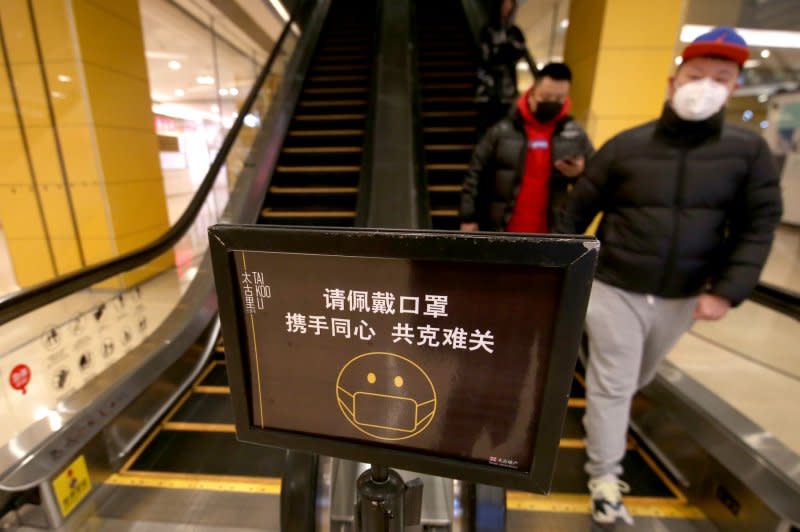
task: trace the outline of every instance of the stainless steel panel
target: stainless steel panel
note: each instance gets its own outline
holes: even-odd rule
[[[665,363],[655,381],[643,391],[634,403],[632,421],[635,431],[644,439],[654,444],[655,452],[684,485],[690,500],[701,508],[723,530],[781,530],[790,522],[797,522],[800,517],[800,484],[798,474],[800,458],[723,401],[669,363]]]

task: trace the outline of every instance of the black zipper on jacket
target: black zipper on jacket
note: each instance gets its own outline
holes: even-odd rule
[[[678,169],[678,175],[675,192],[673,208],[673,231],[666,263],[661,282],[660,293],[663,296],[669,279],[674,276],[674,272],[676,265],[679,242],[681,213],[685,196],[685,185],[686,163],[688,148],[681,148]]]

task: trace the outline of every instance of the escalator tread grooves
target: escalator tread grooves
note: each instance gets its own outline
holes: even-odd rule
[[[301,91],[301,95],[262,207],[259,223],[286,223],[296,225],[354,226],[359,183],[362,166],[364,140],[370,95],[372,70],[369,62],[374,55],[372,26],[363,19],[365,3],[334,2],[329,15],[320,33],[320,38]]]

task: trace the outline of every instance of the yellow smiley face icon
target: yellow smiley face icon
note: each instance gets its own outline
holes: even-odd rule
[[[403,440],[417,435],[428,427],[435,416],[437,399],[432,381],[421,367],[406,357],[386,352],[373,352],[357,356],[346,363],[339,372],[336,384],[337,400],[342,414],[356,429],[376,439],[391,441]]]

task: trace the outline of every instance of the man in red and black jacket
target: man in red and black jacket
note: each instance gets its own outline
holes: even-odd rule
[[[488,130],[475,149],[463,187],[460,211],[462,231],[483,230],[540,233],[548,233],[558,219],[558,214],[565,204],[569,186],[583,171],[586,159],[593,153],[593,147],[585,132],[568,114],[570,107],[569,93],[572,73],[564,63],[550,63],[536,74],[535,83],[519,100],[509,116],[501,120]]]

